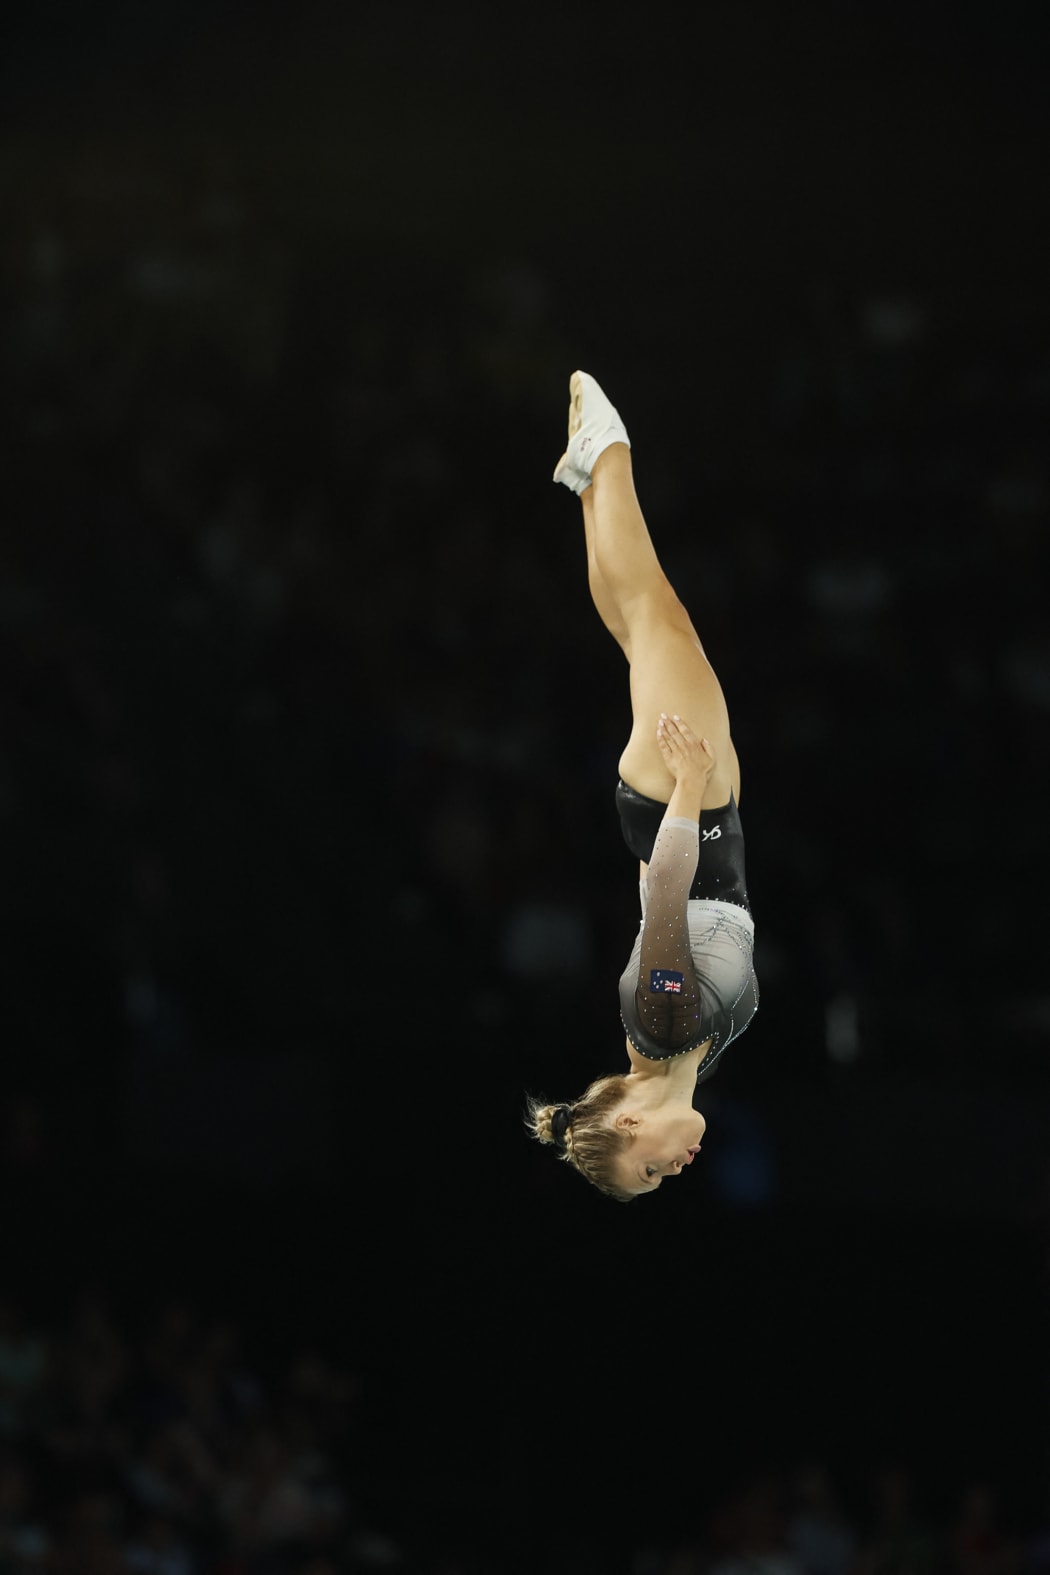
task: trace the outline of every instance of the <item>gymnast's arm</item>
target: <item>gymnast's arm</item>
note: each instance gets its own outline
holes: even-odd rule
[[[698,739],[681,719],[662,716],[657,729],[657,738],[662,757],[676,784],[665,812],[664,820],[685,819],[698,826],[709,780],[716,762],[713,750],[706,739]],[[659,835],[650,862],[650,872],[657,860]],[[691,886],[698,860],[694,859],[686,890]],[[697,831],[697,859],[699,851],[699,835]]]
[[[655,842],[646,878],[646,903],[635,1004],[643,1028],[666,1049],[677,1050],[689,1041],[697,1029],[701,1008],[700,988],[692,958],[688,927],[688,897],[699,859],[699,819],[707,784],[714,761],[713,753],[680,722],[663,717],[658,733],[662,754],[676,782]]]

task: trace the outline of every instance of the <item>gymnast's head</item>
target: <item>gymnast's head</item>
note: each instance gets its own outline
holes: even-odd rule
[[[697,1154],[706,1125],[700,1112],[640,1110],[631,1097],[631,1078],[627,1075],[611,1075],[592,1082],[577,1102],[553,1106],[528,1097],[525,1127],[539,1142],[555,1146],[559,1157],[600,1190],[617,1201],[628,1202],[657,1190],[666,1178],[679,1176]]]

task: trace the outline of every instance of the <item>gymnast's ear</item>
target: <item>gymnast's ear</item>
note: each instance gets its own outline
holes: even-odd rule
[[[640,1124],[638,1117],[625,1111],[620,1111],[614,1118],[613,1126],[617,1131],[633,1133]]]

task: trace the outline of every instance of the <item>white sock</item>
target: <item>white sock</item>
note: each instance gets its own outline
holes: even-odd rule
[[[579,370],[575,375],[579,380],[582,394],[581,425],[570,440],[566,452],[555,471],[553,479],[565,485],[578,494],[591,485],[591,472],[596,461],[611,444],[619,442],[631,447],[627,431],[618,413],[594,378]]]

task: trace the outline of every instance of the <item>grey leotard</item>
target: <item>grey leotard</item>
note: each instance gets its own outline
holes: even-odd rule
[[[745,1030],[758,1007],[759,991],[753,964],[754,925],[748,908],[739,903],[689,895],[696,886],[697,866],[704,862],[700,839],[702,823],[664,816],[655,840],[646,879],[641,882],[642,922],[627,966],[620,980],[621,1014],[630,1043],[641,1055],[657,1060],[675,1057],[710,1039],[711,1045],[698,1071],[698,1079],[707,1078],[724,1049]],[[747,894],[743,885],[741,833],[739,890]]]

